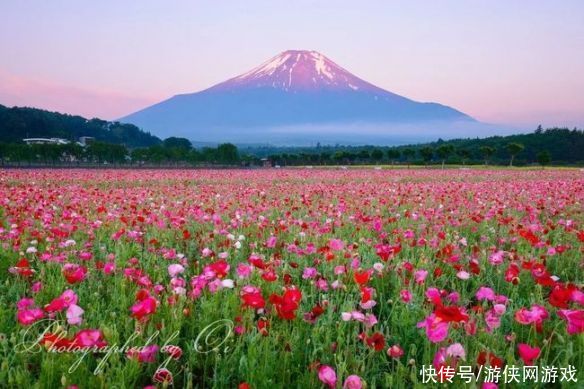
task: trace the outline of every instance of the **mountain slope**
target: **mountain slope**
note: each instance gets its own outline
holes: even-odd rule
[[[75,140],[82,136],[88,136],[93,137],[100,141],[117,144],[123,144],[129,147],[144,147],[161,143],[160,139],[140,129],[134,125],[115,122],[110,122],[98,119],[89,120],[82,117],[26,107],[6,107],[0,104],[0,142],[11,143],[21,142],[23,138],[60,138]]]
[[[468,115],[446,106],[434,103],[420,103],[379,88],[355,76],[321,54],[313,51],[290,50],[282,53],[250,71],[197,93],[178,95],[125,117],[119,120],[137,125],[163,136],[174,135],[187,137],[194,140],[209,141],[229,140],[270,141],[274,136],[286,131],[293,136],[306,136],[306,132],[317,138],[321,136],[335,137],[335,133],[313,127],[324,125],[371,124],[376,125],[439,122],[475,122]],[[299,129],[298,126],[312,126],[308,130]]]

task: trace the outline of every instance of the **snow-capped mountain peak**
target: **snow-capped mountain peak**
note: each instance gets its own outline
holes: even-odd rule
[[[259,66],[241,75],[231,79],[212,88],[223,90],[235,88],[255,88],[268,87],[287,91],[332,90],[379,90],[376,87],[360,79],[341,67],[319,52],[302,50],[289,50],[281,53],[265,62]]]
[[[316,51],[287,50],[245,73],[199,92],[177,95],[120,119],[137,125],[161,136],[181,136],[200,141],[217,141],[256,142],[324,140],[338,141],[349,139],[366,142],[363,131],[364,126],[373,126],[374,130],[369,139],[378,140],[388,135],[382,128],[393,126],[416,125],[424,132],[429,128],[435,129],[438,123],[451,123],[463,121],[465,126],[474,120],[460,111],[435,103],[421,103],[377,87],[359,78]],[[397,133],[404,132],[402,126]]]

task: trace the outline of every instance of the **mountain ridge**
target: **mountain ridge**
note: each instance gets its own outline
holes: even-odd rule
[[[450,124],[454,122],[476,123],[475,119],[464,113],[442,104],[429,102],[418,102],[378,87],[354,75],[325,56],[315,51],[297,50],[287,50],[269,59],[251,70],[198,92],[180,94],[119,119],[164,136],[174,135],[202,141],[239,140],[234,137],[250,140],[270,141],[279,137],[284,128],[292,126],[339,125],[362,123],[376,125],[422,123],[436,122]],[[318,131],[313,131],[312,137],[318,137]]]

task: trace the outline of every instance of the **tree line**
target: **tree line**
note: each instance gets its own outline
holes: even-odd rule
[[[323,146],[318,144],[314,147],[293,148],[247,147],[244,151],[259,156],[266,156],[280,165],[333,164],[388,164],[423,165],[438,164],[443,166],[447,164],[457,164],[515,165],[520,166],[532,164],[584,165],[584,131],[577,129],[556,128],[544,129],[539,126],[534,133],[505,136],[496,136],[485,138],[444,140],[423,144],[388,147],[364,146]]]
[[[0,164],[5,165],[41,164],[46,165],[80,165],[84,164],[144,166],[195,165],[238,165],[247,159],[240,157],[237,147],[229,143],[221,144],[216,147],[207,147],[200,149],[193,148],[189,140],[181,138],[168,138],[160,144],[147,147],[129,149],[123,145],[95,141],[91,142],[85,147],[73,142],[66,144],[29,144],[16,143],[12,144],[0,143]]]
[[[188,139],[172,137],[151,146],[129,148],[121,144],[93,141],[84,147],[74,142],[67,144],[46,144],[0,143],[0,163],[5,164],[100,164],[120,164],[136,166],[193,166],[200,165],[255,166],[267,163],[276,166],[318,165],[398,164],[409,165],[428,165],[437,164],[443,167],[448,164],[522,165],[533,164],[546,165],[552,163],[562,165],[584,165],[584,131],[575,129],[571,130],[554,128],[545,130],[538,128],[535,133],[478,139],[460,139],[416,145],[389,147],[365,146],[354,147],[346,146],[322,146],[298,148],[250,147],[238,149],[234,144],[226,143],[213,147],[194,148]]]
[[[353,152],[345,150],[338,150],[333,153],[328,152],[314,153],[303,152],[297,154],[291,153],[273,154],[268,157],[278,165],[298,165],[315,164],[319,165],[340,164],[355,164],[359,165],[387,163],[394,164],[418,165],[422,164],[427,166],[432,163],[438,163],[444,168],[447,162],[452,163],[466,165],[471,160],[472,153],[467,149],[457,148],[450,144],[446,144],[435,147],[427,146],[416,148],[390,148],[386,149],[374,148],[370,150],[362,149],[357,152]],[[516,156],[524,150],[524,145],[517,143],[510,143],[504,146],[509,156],[508,165],[512,166]],[[485,165],[489,165],[490,160],[496,151],[494,147],[484,146],[479,149]],[[536,162],[543,166],[550,164],[552,155],[545,149],[536,155]]]

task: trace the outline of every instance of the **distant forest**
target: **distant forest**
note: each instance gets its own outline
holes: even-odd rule
[[[190,166],[216,164],[237,166],[272,165],[276,166],[390,164],[424,165],[439,164],[483,164],[520,166],[537,164],[569,165],[584,166],[584,131],[580,129],[554,128],[543,129],[540,125],[533,133],[483,138],[444,140],[440,139],[432,143],[386,147],[372,145],[368,146],[318,145],[311,147],[238,146],[228,143],[212,147],[193,148],[192,140],[172,137],[163,141],[133,125],[96,119],[91,119],[31,108],[10,108],[0,105],[0,163],[7,165],[27,163],[32,164],[78,164],[83,163],[145,165],[173,165]],[[25,145],[22,138],[61,138],[73,141],[67,145]],[[83,136],[92,137],[96,140],[84,147],[74,142]]]
[[[240,148],[240,152],[260,157],[267,157],[285,164],[327,163],[333,162],[349,164],[356,163],[407,163],[416,164],[443,163],[450,164],[476,164],[485,163],[502,165],[510,163],[511,156],[513,156],[515,165],[535,164],[549,159],[550,163],[562,165],[584,165],[584,131],[580,129],[556,128],[544,129],[540,126],[532,133],[504,136],[494,136],[486,138],[475,138],[444,140],[440,139],[434,142],[390,147],[368,146],[317,145],[313,147],[279,147],[261,146]]]
[[[91,119],[33,108],[21,107],[10,108],[0,105],[0,143],[21,143],[23,138],[61,138],[74,141],[83,136],[93,137],[98,141],[115,144],[122,144],[129,148],[140,147],[146,147],[161,143],[160,139],[140,129],[134,125],[107,121],[95,118]]]

